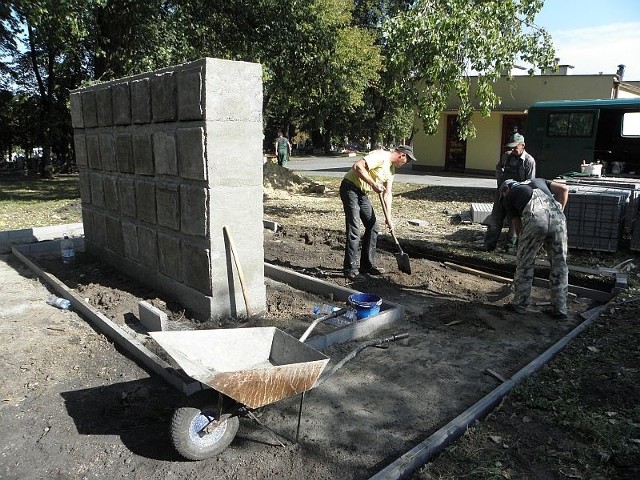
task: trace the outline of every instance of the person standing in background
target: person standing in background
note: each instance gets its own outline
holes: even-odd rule
[[[278,165],[282,167],[286,167],[286,164],[291,153],[292,148],[291,144],[288,139],[284,136],[282,131],[279,131],[277,137],[275,141],[275,154],[277,158]]]
[[[511,137],[509,142],[505,145],[509,150],[502,155],[496,165],[496,179],[498,188],[507,180],[514,180],[520,182],[535,178],[536,167],[535,158],[525,151],[525,139],[521,134],[515,133]],[[487,226],[484,243],[486,251],[492,251],[496,248],[502,229],[505,217],[501,202],[499,190],[496,195],[491,213],[484,222]],[[509,240],[505,249],[515,249],[516,245],[516,235],[511,226],[509,232]]]

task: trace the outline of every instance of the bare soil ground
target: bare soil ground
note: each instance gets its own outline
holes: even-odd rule
[[[305,397],[300,440],[294,444],[298,396],[261,408],[259,420],[284,436],[279,441],[250,419],[243,419],[236,440],[219,457],[197,462],[184,461],[172,448],[168,432],[172,413],[186,398],[159,378],[148,373],[72,311],[58,310],[45,304],[46,288],[12,256],[1,256],[0,335],[3,340],[0,417],[0,478],[300,478],[367,479],[495,388],[499,382],[485,371],[491,369],[508,378],[581,322],[580,314],[596,305],[586,298],[571,297],[569,320],[555,321],[541,313],[520,316],[503,310],[510,293],[508,284],[457,270],[446,261],[471,261],[475,266],[504,274],[513,268],[513,257],[478,251],[483,227],[459,222],[456,214],[468,208],[470,201],[490,201],[491,191],[450,191],[440,187],[398,186],[394,207],[398,236],[411,257],[412,275],[399,273],[389,237],[380,238],[379,263],[388,273],[351,284],[339,275],[343,252],[342,213],[334,182],[321,196],[306,181],[270,165],[265,171],[265,217],[281,225],[277,232],[265,230],[265,260],[326,280],[375,294],[408,307],[407,319],[386,333],[409,332],[409,338],[384,350],[368,348]],[[637,478],[640,461],[640,353],[636,339],[640,328],[638,292],[632,289],[609,304],[604,315],[553,362],[509,396],[493,414],[418,473],[413,478]],[[36,258],[38,263],[145,344],[151,345],[137,321],[137,302],[144,298],[169,313],[172,328],[239,328],[256,325],[274,325],[298,337],[311,320],[313,304],[329,301],[268,281],[267,312],[249,321],[229,318],[198,324],[178,305],[87,256],[79,255],[75,266],[62,265],[57,258]],[[584,265],[614,265],[618,258],[578,252],[574,258]],[[610,279],[583,275],[572,279],[591,287],[610,288]],[[356,344],[330,347],[331,365],[345,357]],[[547,299],[545,289],[533,289],[539,310]],[[410,225],[409,219],[423,219],[427,225]]]

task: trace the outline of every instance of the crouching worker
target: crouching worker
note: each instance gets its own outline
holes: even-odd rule
[[[376,265],[375,259],[378,230],[377,219],[370,199],[368,194],[372,192],[376,196],[381,193],[386,206],[386,210],[390,216],[392,200],[392,186],[396,168],[400,168],[410,161],[415,161],[412,146],[399,145],[393,151],[379,150],[374,150],[356,162],[343,178],[340,187],[340,195],[343,205],[345,215],[346,237],[346,245],[343,266],[345,277],[351,280],[357,280],[361,278],[359,273],[366,273],[372,275],[379,275],[385,272]],[[360,239],[360,220],[363,224],[365,229],[362,239],[359,267],[357,261],[357,256]],[[393,228],[390,218],[387,226],[391,232]]]
[[[514,299],[505,307],[520,314],[527,312],[534,274],[535,255],[543,245],[549,257],[551,267],[549,276],[551,308],[547,313],[554,318],[559,319],[567,318],[568,271],[567,262],[567,238],[566,219],[563,211],[568,200],[568,188],[564,184],[542,179],[534,179],[521,182],[510,180],[504,181],[500,188],[500,192],[505,213],[518,235],[517,262],[513,285]]]

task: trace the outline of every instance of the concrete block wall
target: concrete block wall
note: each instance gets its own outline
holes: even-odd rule
[[[175,299],[201,318],[244,314],[245,308],[240,281],[222,230],[226,226],[233,239],[253,310],[266,309],[266,291],[264,280],[262,181],[262,74],[259,64],[205,58],[194,62],[76,90],[71,93],[71,109],[87,250]]]

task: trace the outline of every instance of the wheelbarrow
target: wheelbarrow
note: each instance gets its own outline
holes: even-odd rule
[[[234,439],[239,427],[239,416],[247,415],[259,422],[251,411],[297,394],[303,394],[301,398],[296,441],[299,433],[301,410],[305,392],[323,383],[348,361],[365,348],[371,346],[387,347],[390,342],[408,336],[404,334],[369,341],[360,345],[321,377],[330,358],[304,343],[311,330],[320,322],[342,315],[347,310],[341,309],[317,319],[310,325],[301,338],[297,339],[275,327],[150,332],[151,337],[171,356],[187,375],[203,384],[204,390],[190,397],[189,405],[177,408],[173,415],[170,428],[172,442],[178,453],[189,460],[202,460],[220,454]],[[273,434],[269,427],[263,426]]]

